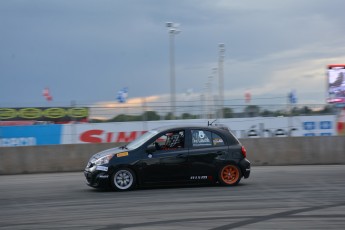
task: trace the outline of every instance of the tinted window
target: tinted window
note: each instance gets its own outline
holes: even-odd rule
[[[221,146],[225,145],[224,140],[218,135],[214,133],[212,133],[212,139],[213,145],[217,146]]]
[[[168,132],[163,134],[156,139],[156,140],[151,144],[155,146],[156,150],[173,150],[177,149],[184,148],[184,142],[185,144],[184,138],[185,140],[184,130],[175,130],[177,131]]]
[[[212,132],[203,130],[191,130],[192,134],[192,146],[195,147],[199,147],[216,146],[220,146],[224,145],[224,140],[218,135]]]

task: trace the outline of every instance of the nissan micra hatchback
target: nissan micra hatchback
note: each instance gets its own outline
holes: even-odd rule
[[[145,133],[137,139],[125,146],[110,149],[97,153],[91,157],[85,169],[84,173],[89,186],[98,188],[109,187],[118,191],[123,191],[130,190],[139,186],[186,184],[194,183],[198,184],[207,183],[217,183],[223,185],[230,186],[237,185],[242,178],[248,178],[250,174],[250,163],[246,158],[246,150],[238,140],[227,128],[212,126],[175,126],[173,127],[164,127],[151,130]]]

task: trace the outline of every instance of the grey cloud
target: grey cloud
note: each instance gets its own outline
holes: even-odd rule
[[[55,95],[56,102],[67,103],[73,99],[86,103],[115,99],[116,91],[124,86],[128,86],[132,97],[165,94],[169,92],[169,78],[168,33],[164,23],[170,21],[181,23],[182,33],[176,36],[176,61],[177,89],[179,93],[184,93],[187,88],[194,88],[197,92],[203,89],[212,68],[217,66],[218,50],[217,46],[219,42],[226,43],[225,66],[225,89],[232,90],[265,85],[272,77],[272,73],[282,68],[287,64],[293,65],[305,60],[340,58],[342,54],[338,47],[343,47],[342,39],[345,33],[343,29],[345,2],[340,0],[289,1],[279,2],[272,0],[250,1],[137,1],[133,0],[127,1],[17,1],[0,1],[0,49],[0,74],[2,82],[0,88],[1,104],[6,105],[26,105],[30,102],[40,104],[44,101],[40,94],[43,87],[49,86]],[[293,51],[297,55],[285,55]],[[18,90],[18,86],[21,90],[16,94],[11,93]]]

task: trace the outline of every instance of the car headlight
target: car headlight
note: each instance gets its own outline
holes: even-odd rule
[[[109,163],[109,162],[114,155],[115,154],[109,154],[111,155],[107,155],[98,159],[93,163],[96,165],[101,165]]]

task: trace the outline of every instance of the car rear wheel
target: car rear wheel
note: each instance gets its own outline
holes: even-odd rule
[[[230,186],[237,185],[240,181],[242,177],[242,175],[241,171],[238,166],[231,164],[229,164],[222,167],[219,172],[219,182],[223,185]]]
[[[119,191],[125,191],[130,190],[134,188],[136,183],[136,179],[135,174],[131,169],[127,168],[119,168],[121,169],[117,169],[112,175],[111,180],[111,184],[114,190]]]

